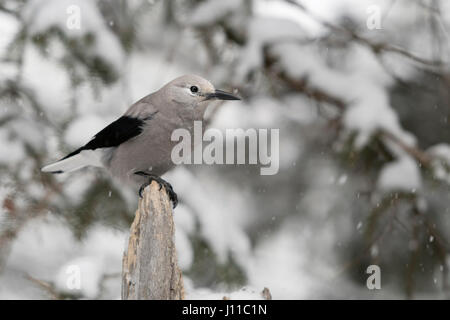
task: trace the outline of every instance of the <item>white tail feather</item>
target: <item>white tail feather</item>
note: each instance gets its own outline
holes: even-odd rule
[[[61,173],[68,172],[80,169],[86,166],[102,166],[100,159],[101,159],[101,155],[100,150],[83,150],[81,152],[66,159],[64,159],[48,165],[42,168],[41,171],[46,172]]]

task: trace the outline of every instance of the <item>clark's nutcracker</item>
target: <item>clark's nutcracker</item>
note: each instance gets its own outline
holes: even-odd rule
[[[209,102],[216,99],[225,100],[241,100],[236,96],[217,89],[208,81],[196,75],[184,75],[170,82],[157,91],[144,97],[132,105],[123,116],[106,127],[95,135],[89,142],[58,161],[42,168],[43,172],[60,173],[68,172],[89,166],[105,167],[113,176],[118,178],[125,183],[140,186],[139,195],[142,196],[142,190],[154,180],[166,189],[175,208],[177,202],[177,196],[171,185],[160,177],[164,173],[174,166],[171,160],[171,151],[177,142],[171,140],[171,133],[178,128],[184,128],[190,131],[192,135],[194,121],[201,121]]]

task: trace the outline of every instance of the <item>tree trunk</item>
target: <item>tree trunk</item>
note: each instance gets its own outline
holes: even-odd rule
[[[164,188],[160,189],[159,183],[154,182],[144,190],[143,197],[139,202],[134,221],[131,227],[127,251],[124,251],[122,277],[122,299],[127,300],[141,299],[148,300],[160,299],[175,300],[184,299],[184,291],[182,275],[178,265],[174,237],[174,227],[172,205]]]

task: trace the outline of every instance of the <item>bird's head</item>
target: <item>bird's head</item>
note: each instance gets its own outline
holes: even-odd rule
[[[194,75],[184,75],[172,81],[165,86],[165,90],[172,100],[187,107],[194,107],[205,104],[201,102],[207,102],[213,100],[240,100],[240,98],[230,93],[221,90],[215,89],[213,85],[207,80],[201,77]]]

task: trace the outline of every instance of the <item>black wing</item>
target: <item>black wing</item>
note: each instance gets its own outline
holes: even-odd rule
[[[132,117],[126,116],[122,116],[122,117],[113,122],[106,127],[95,135],[87,144],[71,153],[62,159],[63,160],[68,158],[79,153],[84,150],[94,150],[100,148],[104,148],[113,147],[117,146],[134,137],[138,135],[142,132],[143,128],[144,120]]]

